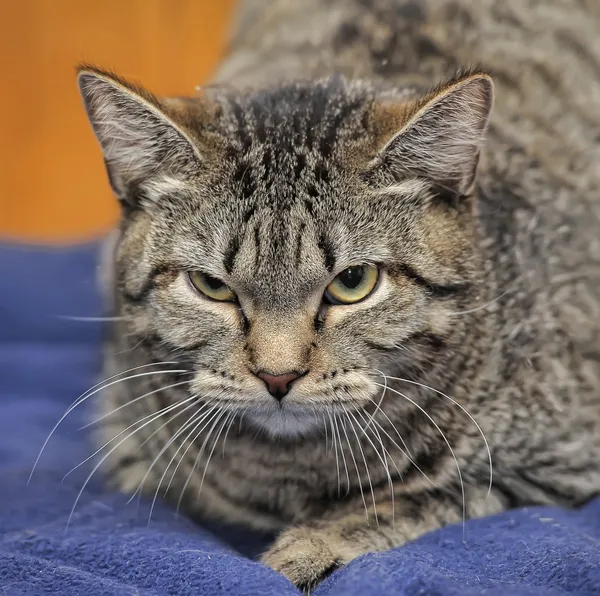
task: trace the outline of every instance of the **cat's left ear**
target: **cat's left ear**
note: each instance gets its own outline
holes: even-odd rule
[[[390,102],[380,105],[379,118],[387,122],[388,134],[383,147],[371,165],[377,169],[382,168],[397,179],[414,176],[424,177],[457,194],[467,194],[471,191],[475,177],[479,155],[493,103],[493,83],[488,75],[481,73],[465,75],[443,85],[417,102],[406,104]],[[398,127],[389,137],[390,122]]]
[[[111,186],[122,203],[135,207],[143,194],[168,192],[169,187],[175,188],[198,172],[202,159],[193,141],[183,127],[176,123],[167,110],[167,104],[140,87],[126,81],[115,75],[93,67],[83,66],[78,70],[78,84],[89,120],[103,152]]]

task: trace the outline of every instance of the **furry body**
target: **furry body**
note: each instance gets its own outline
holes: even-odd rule
[[[243,4],[231,50],[212,85],[197,98],[160,100],[107,73],[84,71],[79,82],[125,216],[107,267],[116,316],[106,350],[106,377],[129,370],[128,379],[102,392],[102,442],[124,432],[105,461],[109,480],[122,491],[163,492],[190,513],[282,532],[263,560],[301,586],[310,588],[333,569],[368,551],[390,549],[442,525],[528,503],[576,505],[600,490],[600,242],[598,236],[600,176],[593,166],[600,156],[600,10],[595,2],[467,1],[256,1]],[[380,264],[384,274],[372,296],[360,304],[323,309],[319,304],[323,289],[340,268],[362,261]],[[226,281],[239,295],[238,305],[209,302],[193,294],[180,273],[198,268]],[[250,371],[308,371],[281,402],[274,401]],[[481,62],[495,81],[495,106],[488,126],[491,83],[476,71],[451,80],[457,69]],[[428,146],[439,127],[457,121]]]

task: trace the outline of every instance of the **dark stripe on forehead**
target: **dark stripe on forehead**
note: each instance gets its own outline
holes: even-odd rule
[[[254,229],[254,237],[255,259],[255,276],[258,272],[260,264],[261,252],[261,240],[260,225],[258,221]]]
[[[338,130],[343,121],[348,118],[362,106],[364,105],[364,98],[359,98],[345,105],[337,107],[337,110],[333,110],[329,117],[324,123],[319,147],[322,155],[326,158],[330,156],[332,150],[338,135]]]
[[[229,245],[226,250],[223,263],[226,272],[229,274],[233,271],[234,262],[240,247],[240,239],[238,235],[235,235],[231,240]]]
[[[306,223],[301,223],[298,229],[296,241],[296,249],[295,260],[296,268],[299,268],[301,262],[302,252],[302,238],[306,228]]]
[[[334,249],[329,239],[323,232],[319,237],[318,242],[318,246],[323,254],[324,262],[326,268],[330,273],[333,271],[336,262]]]

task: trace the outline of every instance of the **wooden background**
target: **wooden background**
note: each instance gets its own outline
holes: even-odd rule
[[[0,70],[2,77],[0,92],[0,238],[31,242],[60,242],[85,240],[102,234],[114,223],[118,209],[106,180],[101,154],[86,119],[77,90],[74,67],[81,60],[114,69],[126,77],[138,80],[157,94],[193,94],[195,86],[209,79],[224,48],[235,0],[0,0]]]

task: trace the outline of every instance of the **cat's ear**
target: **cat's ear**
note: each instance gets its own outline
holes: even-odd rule
[[[197,149],[189,136],[165,111],[165,104],[147,91],[112,74],[92,67],[83,66],[78,69],[78,84],[89,120],[103,152],[110,182],[115,193],[123,203],[130,205],[138,200],[141,195],[154,191],[159,193],[182,184],[197,171],[202,161]]]
[[[375,165],[383,168],[395,177],[420,176],[431,180],[456,194],[468,194],[473,185],[480,151],[493,103],[493,82],[487,74],[477,73],[462,76],[440,87],[417,102],[394,105],[393,101],[381,107],[389,122],[395,120],[399,128],[388,137],[375,160]]]

